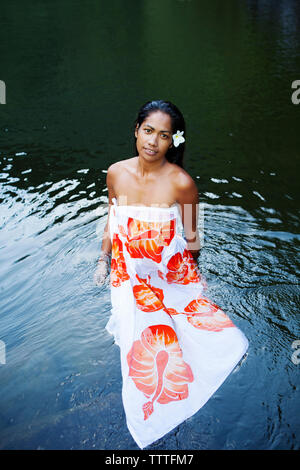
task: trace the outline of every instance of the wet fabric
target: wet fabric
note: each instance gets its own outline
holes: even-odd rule
[[[150,206],[120,206],[114,197],[110,213],[110,232],[112,251],[110,281],[112,311],[106,328],[114,337],[116,343],[120,348],[122,379],[122,397],[128,429],[139,447],[143,448],[160,438],[200,409],[220,386],[246,352],[248,345],[247,339],[220,307],[205,296],[206,282],[187,247],[178,205],[165,208]]]

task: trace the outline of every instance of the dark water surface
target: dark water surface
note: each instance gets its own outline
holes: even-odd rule
[[[292,359],[294,341],[300,340],[298,271],[299,265],[299,192],[300,106],[291,102],[293,80],[300,80],[300,4],[297,0],[157,1],[12,1],[0,3],[0,79],[6,83],[6,105],[0,105],[0,191],[1,203],[0,262],[0,340],[6,344],[6,364],[0,364],[0,449],[138,449],[126,426],[122,402],[119,349],[105,329],[110,313],[110,287],[98,288],[93,284],[93,274],[107,215],[106,169],[112,162],[133,156],[133,122],[137,109],[150,98],[170,99],[180,107],[187,121],[187,147],[185,167],[197,184],[204,211],[204,245],[199,261],[209,285],[208,296],[222,307],[246,335],[250,344],[246,359],[199,412],[148,448],[157,449],[300,449],[299,390],[300,361]]]

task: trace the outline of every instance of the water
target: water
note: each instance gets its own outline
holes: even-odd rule
[[[204,244],[199,263],[209,285],[209,297],[221,306],[246,335],[250,343],[247,357],[199,412],[149,448],[156,449],[300,449],[299,398],[299,364],[292,358],[294,341],[300,340],[298,275],[299,261],[299,202],[298,195],[300,106],[292,103],[292,82],[300,78],[299,2],[291,0],[273,2],[261,1],[181,1],[150,2],[109,2],[29,1],[25,4],[17,0],[1,4],[0,55],[1,59],[0,78],[6,82],[7,104],[0,106],[0,182],[1,211],[0,338],[6,346],[6,364],[0,364],[0,449],[138,449],[127,429],[121,398],[120,351],[104,328],[110,314],[110,291],[106,285],[100,289],[93,285],[93,274],[107,215],[106,171],[110,163],[133,156],[133,122],[137,109],[150,98],[172,99],[182,110],[187,122],[187,149],[185,166],[196,182],[204,212]]]

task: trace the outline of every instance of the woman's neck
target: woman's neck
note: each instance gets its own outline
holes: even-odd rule
[[[148,162],[144,160],[139,156],[138,155],[137,166],[137,173],[139,177],[145,178],[157,175],[160,172],[167,162],[166,158],[165,157],[161,160],[156,161],[152,162]]]

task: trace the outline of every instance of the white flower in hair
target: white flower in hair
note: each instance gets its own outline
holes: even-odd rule
[[[183,137],[184,131],[181,131],[177,130],[177,132],[172,136],[173,138],[173,142],[175,147],[178,147],[181,143],[185,142],[185,138]]]

